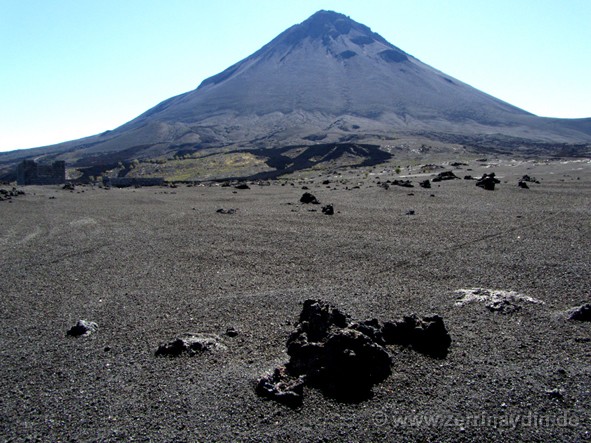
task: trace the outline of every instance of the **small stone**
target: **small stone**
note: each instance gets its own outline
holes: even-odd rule
[[[333,215],[334,213],[334,208],[332,204],[329,204],[323,207],[322,208],[322,213],[326,215]]]
[[[239,334],[237,330],[233,327],[228,327],[226,330],[226,335],[229,337],[235,337]]]
[[[97,331],[98,327],[97,323],[91,321],[85,320],[80,320],[71,328],[67,331],[67,335],[75,337],[83,336],[87,336]]]

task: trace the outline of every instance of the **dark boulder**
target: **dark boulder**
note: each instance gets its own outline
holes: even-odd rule
[[[437,174],[437,176],[432,179],[433,182],[437,182],[444,181],[448,180],[459,179],[452,171],[445,171]]]
[[[312,194],[308,192],[306,192],[301,196],[300,201],[301,203],[308,204],[320,204],[320,203],[316,197]]]
[[[529,189],[529,188],[528,184],[524,181],[519,181],[518,184],[519,187],[525,189]]]
[[[431,188],[431,184],[429,179],[419,182],[419,186],[421,186],[423,188],[427,189]]]
[[[236,189],[242,190],[246,190],[250,189],[250,186],[248,184],[244,183],[240,183],[233,187]]]
[[[326,215],[334,215],[334,208],[332,204],[328,204],[328,205],[322,207],[322,213]]]
[[[486,190],[489,190],[494,191],[495,187],[496,184],[500,183],[500,179],[499,181],[495,176],[495,175],[494,171],[493,173],[485,174],[476,182],[476,186],[480,187]]]

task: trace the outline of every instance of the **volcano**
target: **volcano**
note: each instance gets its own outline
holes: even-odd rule
[[[391,140],[402,134],[412,134],[447,140],[471,141],[494,138],[520,144],[535,143],[583,144],[591,142],[591,119],[562,119],[538,117],[478,90],[429,66],[390,43],[366,26],[336,12],[319,11],[305,21],[286,30],[258,51],[220,73],[203,81],[195,90],[167,99],[126,124],[102,134],[30,151],[29,156],[45,155],[81,166],[116,160],[152,158],[177,152],[193,152],[206,148],[234,148],[269,149],[282,146]],[[28,151],[21,151],[22,158]]]

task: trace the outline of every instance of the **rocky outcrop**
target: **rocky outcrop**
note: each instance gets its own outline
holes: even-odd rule
[[[306,300],[295,329],[287,339],[287,353],[290,358],[287,363],[259,381],[256,390],[258,394],[291,406],[299,406],[302,401],[304,386],[318,388],[326,395],[339,401],[354,402],[365,400],[371,396],[373,386],[383,381],[390,375],[392,362],[386,345],[392,344],[408,346],[417,351],[436,358],[444,358],[452,341],[440,317],[435,315],[421,319],[414,314],[393,322],[387,322],[382,326],[377,319],[351,322],[346,314],[324,302],[315,300]]]

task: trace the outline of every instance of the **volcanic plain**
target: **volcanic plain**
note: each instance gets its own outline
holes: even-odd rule
[[[0,354],[0,434],[5,441],[588,441],[591,437],[591,323],[569,319],[569,311],[591,301],[591,164],[588,160],[540,161],[493,158],[422,168],[418,165],[396,171],[393,165],[305,172],[278,180],[247,182],[248,190],[218,183],[120,189],[86,185],[67,190],[59,186],[26,186],[23,194],[0,202]],[[401,346],[388,345],[392,361],[392,375],[374,387],[371,399],[344,403],[306,386],[302,405],[294,408],[256,395],[256,381],[287,361],[286,344],[306,299],[323,300],[356,319],[392,320],[408,314],[440,314],[453,341],[446,358],[433,358]],[[217,340],[215,348],[190,356],[155,356],[158,346],[186,333],[204,334]],[[87,336],[73,337],[66,334],[79,319],[97,323],[98,328]],[[500,181],[491,192],[464,178],[465,174],[477,178],[492,171]],[[418,184],[443,171],[453,171],[460,179],[431,182],[431,189]],[[509,295],[506,310],[487,305],[486,294]],[[322,204],[302,204],[302,193],[311,192]],[[536,179],[525,189],[517,185],[525,174]],[[414,187],[397,186],[393,180],[411,180]],[[334,215],[323,214],[321,206],[333,204]]]

